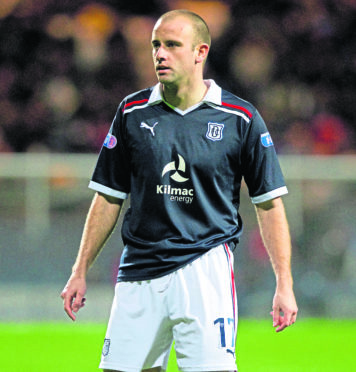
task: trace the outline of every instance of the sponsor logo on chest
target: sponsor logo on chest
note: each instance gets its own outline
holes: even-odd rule
[[[190,179],[185,176],[186,170],[186,164],[184,159],[181,155],[177,154],[178,159],[178,165],[175,160],[174,160],[165,165],[162,171],[162,178],[167,177],[166,174],[169,174],[169,178],[176,182],[178,186],[174,187],[169,184],[162,184],[156,186],[156,194],[161,195],[168,195],[171,202],[176,202],[188,204],[192,204],[194,197],[194,189],[181,187],[181,185]]]

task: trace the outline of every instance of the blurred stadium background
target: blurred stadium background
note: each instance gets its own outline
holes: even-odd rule
[[[294,249],[293,265],[296,291],[301,317],[355,318],[356,312],[356,75],[356,0],[235,0],[226,1],[110,0],[106,1],[2,0],[0,6],[0,321],[65,321],[59,294],[67,279],[76,255],[83,225],[92,195],[87,186],[95,161],[119,102],[127,94],[155,83],[150,50],[150,33],[157,16],[170,9],[187,8],[202,14],[211,28],[213,43],[206,74],[227,89],[255,104],[266,121],[274,140],[291,194],[284,198],[291,227]],[[262,318],[268,316],[274,287],[274,278],[259,236],[253,208],[244,188],[241,212],[246,226],[243,238],[235,253],[240,316]],[[122,243],[118,229],[89,273],[88,307],[80,313],[81,320],[105,322],[108,316]]]

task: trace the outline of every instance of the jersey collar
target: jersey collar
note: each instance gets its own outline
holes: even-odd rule
[[[221,106],[222,102],[221,96],[222,92],[221,88],[216,84],[214,80],[210,79],[204,81],[210,86],[205,96],[202,101],[184,111],[178,109],[173,107],[164,100],[161,89],[161,84],[159,83],[154,86],[148,102],[149,105],[155,105],[163,102],[176,111],[182,114],[188,113],[188,112],[192,111],[204,103],[210,103]]]

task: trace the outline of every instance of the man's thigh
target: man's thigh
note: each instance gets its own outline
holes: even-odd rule
[[[169,281],[167,278],[161,278],[150,281],[134,282],[121,282],[116,285],[112,309],[103,347],[100,368],[110,371],[121,371],[125,372],[141,370],[156,372],[162,366],[165,368],[173,340],[172,328],[166,312],[164,289]]]
[[[233,274],[233,260],[231,251],[224,245],[213,249],[185,267],[175,273],[170,292],[170,299],[171,319],[174,323],[173,331],[177,361],[180,370],[184,372],[199,371],[228,371],[236,369],[235,350],[235,343],[237,323],[237,307]]]

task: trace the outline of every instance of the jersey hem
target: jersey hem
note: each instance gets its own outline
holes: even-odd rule
[[[288,193],[288,190],[286,186],[284,186],[277,189],[271,191],[267,193],[254,197],[251,198],[252,203],[255,204],[261,203],[278,197],[284,195]]]
[[[160,278],[173,273],[185,267],[209,252],[213,249],[218,247],[219,245],[218,246],[210,248],[198,255],[191,260],[180,265],[163,272],[158,274],[146,275],[126,276],[118,275],[117,278],[117,283],[124,282],[134,282],[151,280]],[[119,266],[119,270],[120,272],[120,268]]]
[[[120,191],[118,191],[103,185],[95,182],[91,180],[88,187],[94,190],[105,194],[111,196],[121,199],[126,199],[128,198],[128,194]]]

